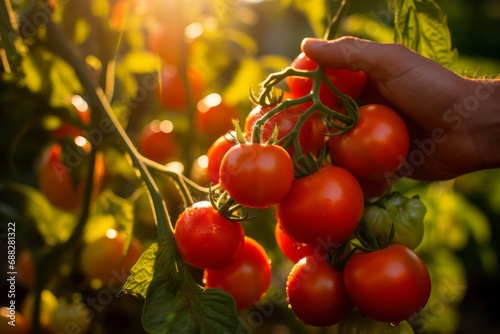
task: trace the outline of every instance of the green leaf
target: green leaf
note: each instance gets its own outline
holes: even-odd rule
[[[183,264],[179,259],[172,261],[172,252],[165,240],[160,240],[154,275],[147,292],[143,314],[143,323],[146,330],[152,333],[237,333],[240,326],[234,300],[230,295],[219,289],[202,289],[190,276]]]
[[[451,35],[447,23],[447,17],[436,2],[432,0],[407,0],[401,1],[387,0],[389,7],[394,10],[395,42],[404,45],[418,53],[439,63],[447,67],[451,66],[457,57],[457,51],[451,47]]]
[[[348,35],[380,42],[394,42],[394,29],[386,25],[383,21],[379,20],[373,15],[362,13],[355,13],[346,17],[341,23],[340,29],[342,35]]]
[[[152,53],[145,51],[133,51],[126,54],[121,64],[126,67],[130,72],[142,74],[155,73],[160,71],[162,65],[160,60],[157,56]]]
[[[21,63],[22,59],[26,53],[26,49],[21,38],[18,27],[14,11],[13,10],[10,1],[6,0],[7,1],[0,1],[0,60],[3,64],[4,69],[9,73],[11,72],[20,78],[24,74],[22,70]]]
[[[145,299],[146,297],[149,286],[152,279],[154,266],[157,252],[158,250],[158,246],[157,242],[153,242],[148,248],[141,256],[137,263],[133,267],[131,270],[131,274],[128,278],[122,289],[118,294],[118,296],[125,294],[131,294],[139,298]]]
[[[265,75],[258,60],[251,57],[247,57],[241,60],[240,65],[231,82],[222,94],[223,100],[230,104],[235,105],[243,101],[248,101],[248,89],[254,85],[258,84],[264,79]],[[242,87],[247,87],[247,89],[242,89]]]
[[[23,68],[26,74],[25,83],[30,90],[43,96],[50,96],[50,104],[54,106],[67,106],[72,95],[82,93],[82,88],[78,80],[72,67],[63,60],[47,50],[40,47],[34,47],[30,49],[30,54],[23,59]]]
[[[19,183],[9,183],[0,188],[1,197],[11,198],[19,203],[22,199],[22,211],[18,218],[22,224],[24,233],[34,233],[38,232],[43,239],[44,243],[48,245],[55,245],[65,242],[71,234],[76,224],[77,220],[75,216],[71,214],[57,209],[53,207],[39,190]],[[32,236],[26,236],[27,239]]]

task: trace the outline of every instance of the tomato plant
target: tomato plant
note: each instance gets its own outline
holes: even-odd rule
[[[286,287],[287,300],[295,315],[306,324],[319,327],[331,326],[337,323],[343,319],[353,310],[354,306],[344,287],[342,272],[335,269],[326,260],[319,260],[312,256],[306,256],[294,265],[287,278]]]
[[[431,285],[429,273],[423,261],[410,249],[402,245],[394,244],[382,249],[371,252],[354,254],[347,262],[344,268],[344,284],[347,292],[357,308],[367,316],[380,321],[397,323],[408,319],[414,314],[420,311],[426,304],[430,295]]]
[[[390,9],[395,22],[377,22],[382,29],[368,29],[374,18],[356,13],[343,23],[341,19],[347,12],[361,8],[374,12],[368,5],[349,6],[350,1],[311,2],[289,1],[284,12],[252,1],[85,1],[25,1],[6,0],[0,7],[0,16],[8,19],[0,25],[0,92],[2,169],[0,187],[0,214],[5,222],[17,223],[18,250],[29,249],[36,263],[24,253],[17,253],[16,264],[20,286],[17,300],[26,299],[33,320],[31,332],[84,332],[86,327],[80,323],[73,303],[58,304],[55,311],[47,312],[46,295],[83,300],[95,311],[89,332],[140,332],[231,333],[272,329],[307,333],[321,331],[301,324],[323,327],[334,323],[338,332],[407,330],[403,321],[397,328],[356,310],[344,318],[353,305],[369,310],[347,286],[347,273],[352,283],[355,261],[366,255],[387,254],[385,248],[366,254],[367,225],[380,249],[394,226],[393,243],[417,249],[427,264],[432,262],[433,302],[447,301],[435,321],[433,303],[412,319],[418,331],[454,332],[459,322],[458,306],[465,294],[465,271],[443,277],[451,263],[437,247],[449,246],[478,257],[482,269],[494,264],[484,217],[448,197],[427,192],[426,186],[404,180],[396,185],[399,164],[405,159],[404,131],[383,132],[378,119],[367,117],[391,106],[362,104],[394,100],[387,94],[381,100],[377,90],[384,74],[350,61],[349,67],[370,69],[369,83],[365,72],[322,67],[296,51],[301,34],[324,36],[326,41],[347,34],[387,41],[394,35],[402,43],[449,67],[455,56],[438,6],[418,6],[418,15],[405,3]],[[363,296],[375,296],[379,313],[392,301],[391,309],[408,312],[414,296],[395,300],[384,283],[369,286]],[[89,205],[82,205],[91,147],[98,151],[93,193]],[[414,198],[399,197],[395,190],[427,196],[434,207],[424,222],[431,237],[425,238],[421,227],[425,208]],[[379,264],[362,274],[367,285],[386,271],[383,262],[371,261]],[[364,51],[353,38],[354,48],[339,50],[346,61]],[[340,245],[349,254],[351,242],[362,247],[351,259],[334,253]],[[297,9],[310,22],[306,30],[289,14]],[[234,130],[233,119],[243,122],[247,109],[244,134]],[[388,277],[384,282],[401,295],[406,291]],[[405,281],[408,289],[417,284],[418,270]],[[462,248],[470,241],[481,248],[477,255],[468,253],[474,247]],[[443,292],[449,282],[456,283],[458,293]],[[287,289],[284,273],[295,264]],[[115,298],[107,290],[140,298]],[[444,183],[437,186],[441,192],[458,184]],[[278,267],[271,273],[269,258],[277,259]],[[11,233],[6,224],[0,224],[0,235]],[[231,301],[233,295],[238,309],[254,308],[238,312]],[[261,300],[271,286],[273,294]],[[479,99],[493,92],[482,90]],[[50,151],[37,161],[46,146]],[[265,22],[280,26],[271,30]],[[74,256],[79,262],[67,264]],[[200,285],[202,271],[205,287]]]
[[[175,226],[175,234],[176,244],[181,255],[186,262],[196,267],[203,269],[220,269],[229,265],[235,260],[243,248],[245,233],[241,223],[237,222],[232,222],[226,218],[214,208],[210,202],[206,201],[202,201],[194,204],[186,209],[179,217]]]
[[[228,292],[235,299],[237,309],[243,309],[248,308],[261,300],[269,288],[271,280],[271,262],[264,248],[255,240],[249,237],[245,237],[244,247],[234,262],[227,267],[217,270],[204,270],[203,282],[206,288],[220,288]]]
[[[347,171],[337,166],[325,166],[313,174],[295,180],[288,194],[276,205],[275,210],[276,219],[288,236],[297,244],[316,245],[321,239],[338,247],[353,234],[360,222],[364,206],[363,193],[356,179]]]
[[[236,135],[234,131],[231,131],[221,136],[213,142],[207,151],[208,163],[207,168],[207,172],[210,180],[212,184],[218,184],[220,176],[220,168],[222,160],[224,156],[230,148],[237,144]]]
[[[126,244],[126,237],[124,233],[111,229],[105,235],[91,242],[84,245],[81,251],[79,264],[82,272],[88,280],[97,279],[107,283],[113,280],[120,280],[125,275],[129,275],[132,267],[137,261],[142,253],[143,248],[139,240],[132,238],[129,248],[125,250]],[[124,283],[119,281],[120,286]]]
[[[378,104],[370,104],[359,107],[359,117],[354,127],[340,136],[332,136],[328,141],[332,162],[348,170],[357,177],[365,179],[380,179],[388,177],[399,169],[405,160],[408,152],[409,142],[409,135],[406,125],[399,115],[392,109],[386,106]]]
[[[52,144],[45,151],[41,159],[41,165],[38,178],[39,187],[42,192],[53,205],[61,209],[72,212],[77,212],[81,207],[83,200],[85,182],[80,173],[86,174],[84,170],[88,159],[85,159],[85,155],[81,156],[73,150],[64,151],[60,144]],[[92,200],[95,200],[102,188],[105,174],[105,167],[102,154],[97,154],[96,157],[94,171]],[[88,143],[82,137],[78,137],[82,139],[84,144]]]
[[[222,160],[220,168],[220,183],[223,189],[238,203],[247,207],[260,208],[266,208],[280,201],[288,192],[292,184],[294,176],[294,168],[293,163],[289,155],[282,147],[275,145],[269,145],[253,143],[243,143],[235,146],[229,149]]]
[[[367,75],[361,71],[352,71],[345,69],[325,68],[325,73],[328,80],[338,89],[340,93],[346,94],[355,99],[359,98],[365,87],[367,80]],[[290,92],[293,97],[301,97],[311,93],[313,85],[312,79],[308,78],[293,76],[289,76],[286,80]],[[319,96],[322,103],[326,106],[335,110],[339,109],[339,100],[336,94],[323,82],[320,87]],[[300,70],[313,70],[318,68],[318,64],[313,61],[302,52],[291,62],[291,67]]]
[[[166,163],[173,160],[179,153],[180,149],[175,137],[174,126],[172,122],[168,120],[153,120],[145,126],[142,129],[138,139],[138,146],[139,152],[143,154],[146,157],[159,163],[165,164]]]

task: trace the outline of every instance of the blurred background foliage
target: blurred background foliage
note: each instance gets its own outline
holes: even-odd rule
[[[428,183],[403,180],[397,187],[404,192],[421,195],[428,208],[425,237],[418,250],[430,268],[433,281],[433,290],[428,306],[412,323],[417,333],[500,333],[500,319],[495,311],[500,296],[498,258],[500,251],[500,170],[475,172],[452,181]],[[204,94],[219,93],[224,101],[236,106],[240,116],[244,117],[250,111],[249,88],[263,80],[268,73],[285,67],[299,53],[301,40],[320,31],[324,1],[279,0],[257,1],[237,1],[213,0],[186,7],[183,17],[195,40],[189,54],[189,66],[198,69],[205,85]],[[123,16],[118,15],[120,1],[62,1],[54,17],[75,43],[109,99],[117,115],[132,139],[136,142],[142,127],[152,120],[169,118],[178,130],[177,138],[182,148],[185,172],[194,178],[196,157],[205,153],[213,138],[197,134],[184,116],[166,109],[146,87],[157,78],[164,65],[147,47],[146,32],[156,24],[170,20],[172,11],[144,12],[125,11]],[[48,131],[62,120],[79,124],[67,100],[68,95],[83,92],[73,72],[59,55],[58,44],[43,38],[44,30],[34,33],[27,24],[24,32],[30,52],[23,65],[27,75],[24,86],[18,86],[14,80],[1,80],[0,85],[0,153],[4,162],[0,167],[0,178],[36,187],[39,154],[52,139]],[[459,58],[452,68],[459,73],[474,77],[496,77],[500,72],[500,2],[496,0],[439,0],[439,4],[447,15],[452,38],[452,46],[458,50]],[[274,264],[273,285],[261,308],[242,311],[241,318],[249,324],[248,332],[263,333],[334,333],[335,329],[312,329],[296,323],[286,306],[284,291],[285,276],[293,265],[278,252],[274,239],[272,213],[261,211],[258,220],[245,225],[247,234],[256,238],[268,249]],[[108,178],[106,186],[121,196],[129,199],[134,208],[136,225],[133,232],[143,240],[154,239],[154,224],[143,195],[135,192],[139,184],[126,158],[116,147],[116,140],[110,138],[104,147]],[[384,0],[354,1],[338,35],[354,35],[384,42],[392,42],[391,15]],[[132,298],[115,300],[99,318],[102,323],[95,333],[140,333],[140,302]],[[173,217],[181,211],[172,183],[158,176]],[[24,206],[2,195],[0,201],[3,222],[20,216],[16,210]],[[95,226],[108,226],[109,215],[91,220]],[[31,1],[13,1],[15,8],[22,9]],[[255,329],[251,323],[259,320],[256,315],[266,320]]]

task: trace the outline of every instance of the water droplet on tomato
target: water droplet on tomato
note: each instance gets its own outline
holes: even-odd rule
[[[394,327],[396,327],[401,323],[399,322],[391,322],[390,325]]]

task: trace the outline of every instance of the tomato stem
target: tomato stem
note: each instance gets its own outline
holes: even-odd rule
[[[332,15],[333,17],[330,21],[324,35],[324,39],[329,40],[334,39],[335,36],[338,30],[338,28],[342,19],[345,15],[350,5],[351,1],[349,0],[343,0],[339,6],[335,14],[336,15]],[[330,13],[334,12],[333,11],[333,2],[335,1],[329,1]]]

